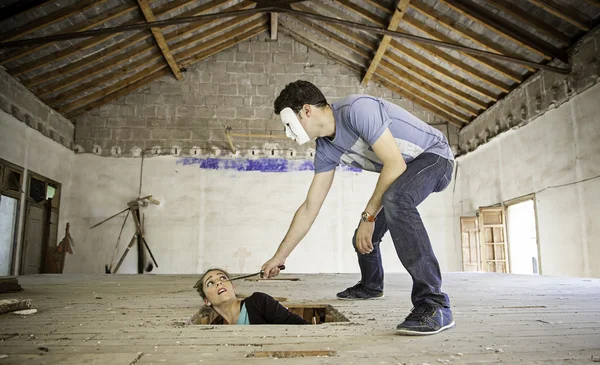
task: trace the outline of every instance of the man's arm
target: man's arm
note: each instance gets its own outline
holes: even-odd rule
[[[273,277],[279,274],[278,266],[284,264],[286,259],[307,233],[315,220],[330,189],[335,173],[335,168],[334,170],[315,174],[308,192],[306,199],[296,212],[287,233],[273,257],[262,266],[261,270],[264,271],[264,277]]]
[[[382,197],[385,192],[390,186],[406,169],[406,165],[399,148],[388,127],[372,146],[372,148],[376,155],[383,163],[383,167],[378,180],[374,191],[365,209],[369,214],[376,216],[382,208]],[[373,248],[372,243],[372,236],[374,228],[374,222],[360,222],[356,237],[356,244],[358,251],[364,254],[371,252]]]

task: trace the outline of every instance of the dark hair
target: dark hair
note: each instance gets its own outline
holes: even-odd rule
[[[297,114],[300,112],[303,105],[308,104],[322,108],[328,105],[326,98],[318,88],[310,82],[302,80],[297,80],[297,81],[287,84],[276,99],[274,103],[274,112],[277,116],[284,108],[289,107]]]
[[[205,277],[209,272],[214,271],[220,271],[224,273],[227,277],[227,278],[231,278],[228,272],[222,269],[218,268],[211,268],[204,273],[196,283],[193,288],[196,289],[200,296],[204,299],[206,298],[206,295],[203,289],[203,282]]]

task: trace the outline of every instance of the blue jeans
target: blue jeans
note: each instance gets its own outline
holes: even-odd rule
[[[417,306],[427,300],[432,301],[446,307],[450,307],[449,297],[441,291],[442,279],[438,261],[433,251],[429,237],[416,207],[433,192],[443,191],[449,184],[452,176],[454,162],[438,155],[429,153],[423,153],[408,164],[405,172],[395,180],[383,195],[383,208],[377,216],[372,240],[373,250],[368,254],[362,254],[356,250],[356,231],[353,240],[353,244],[357,253],[361,274],[361,284],[367,288],[379,292],[383,291],[384,277],[380,249],[380,243],[385,233],[389,230],[398,256],[404,267],[412,277],[413,283],[411,298],[413,305]]]

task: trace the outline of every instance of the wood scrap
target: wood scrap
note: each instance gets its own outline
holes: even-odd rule
[[[10,312],[27,309],[31,309],[32,300],[30,299],[23,300],[15,299],[5,299],[0,301],[0,314]]]
[[[16,277],[12,276],[8,277],[0,277],[0,293],[18,292],[23,290],[23,288],[19,285],[18,280]]]

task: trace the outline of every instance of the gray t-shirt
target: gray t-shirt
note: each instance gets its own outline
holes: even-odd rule
[[[314,161],[315,173],[325,172],[333,169],[340,163],[365,170],[376,172],[380,172],[383,166],[382,162],[376,156],[371,147],[388,127],[398,145],[406,163],[410,162],[422,153],[426,152],[436,154],[453,161],[453,155],[446,138],[439,130],[435,129],[397,105],[382,99],[365,95],[352,95],[336,102],[331,105],[336,125],[335,138],[319,137],[316,141],[316,152]]]

